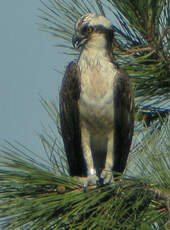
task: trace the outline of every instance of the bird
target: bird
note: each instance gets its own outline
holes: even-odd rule
[[[68,162],[68,168],[70,176],[76,177],[82,182],[83,186],[96,185],[103,185],[112,183],[119,174],[123,174],[126,167],[129,152],[131,145],[134,127],[134,100],[133,93],[128,74],[117,65],[114,59],[112,50],[112,44],[114,36],[114,30],[111,22],[105,16],[89,13],[80,17],[75,24],[75,32],[72,38],[73,47],[80,50],[79,56],[76,60],[69,63],[66,69],[62,82],[59,94],[59,108],[61,129],[61,133]]]

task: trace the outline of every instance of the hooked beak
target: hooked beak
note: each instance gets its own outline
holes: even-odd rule
[[[80,48],[87,40],[88,39],[84,36],[79,35],[75,34],[74,34],[72,38],[72,43],[74,48]]]

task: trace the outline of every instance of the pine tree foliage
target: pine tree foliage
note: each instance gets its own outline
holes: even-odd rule
[[[113,184],[97,188],[93,186],[84,191],[79,183],[68,175],[67,162],[60,135],[60,124],[57,103],[41,98],[41,104],[47,112],[53,123],[52,127],[43,127],[43,134],[38,134],[48,159],[41,158],[41,154],[34,153],[29,149],[18,143],[14,145],[8,142],[0,151],[0,217],[2,229],[46,229],[59,229],[63,230],[72,229],[131,230],[170,229],[170,131],[170,122],[168,117],[169,107],[168,101],[170,86],[169,82],[170,68],[170,31],[169,27],[170,19],[170,4],[168,0],[80,0],[42,0],[41,17],[44,22],[41,29],[49,32],[62,42],[58,45],[65,53],[77,56],[79,51],[71,48],[71,41],[75,23],[80,16],[89,12],[106,15],[112,22],[115,33],[113,44],[113,53],[118,64],[130,74],[133,85],[136,103],[136,114],[135,131],[132,148],[125,173],[120,179]]]
[[[142,145],[136,147],[136,156],[131,155],[129,163],[124,177],[114,184],[98,188],[92,187],[85,192],[74,178],[67,176],[65,172],[66,168],[56,166],[54,171],[54,155],[56,158],[55,149],[59,151],[56,145],[50,150],[48,150],[48,156],[52,157],[46,162],[30,150],[20,144],[12,145],[9,142],[0,152],[0,184],[1,188],[0,193],[0,219],[8,221],[2,223],[2,229],[18,229],[18,227],[23,227],[23,229],[166,229],[166,225],[168,220],[168,198],[170,195],[170,172],[169,143],[168,141],[170,133],[167,126],[163,125],[160,131],[156,130],[151,136],[142,141]],[[52,137],[49,134],[46,138]],[[44,135],[43,141],[46,140]],[[162,143],[160,144],[160,138]]]

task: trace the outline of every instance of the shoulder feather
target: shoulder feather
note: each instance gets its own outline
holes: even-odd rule
[[[81,142],[80,121],[79,117],[78,100],[79,100],[81,87],[80,86],[79,76],[80,72],[77,63],[73,62],[71,62],[66,69],[66,70],[62,83],[59,97],[60,113],[61,134],[63,139],[66,155],[67,155],[69,170],[70,175],[72,176],[76,175],[77,176],[85,176],[87,171],[85,165],[83,156],[82,151]]]
[[[132,91],[129,78],[125,71],[121,70],[118,69],[114,82],[114,119],[115,129],[114,138],[115,162],[116,162],[114,170],[116,171],[123,172],[124,168],[126,167],[126,163],[128,155],[130,151],[130,147],[131,145],[134,127],[134,100]]]

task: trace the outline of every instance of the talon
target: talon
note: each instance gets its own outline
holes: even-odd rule
[[[96,182],[96,183],[98,187],[102,187],[104,185],[103,181],[104,183],[104,179],[100,177]]]
[[[87,177],[76,177],[78,176],[75,177],[82,186],[83,190],[86,191],[87,187],[91,185],[96,185],[97,183],[98,177],[95,175],[91,175]]]
[[[103,170],[101,174],[101,180],[102,178],[103,185],[108,185],[112,183],[113,179],[113,172],[112,171],[104,170]]]

